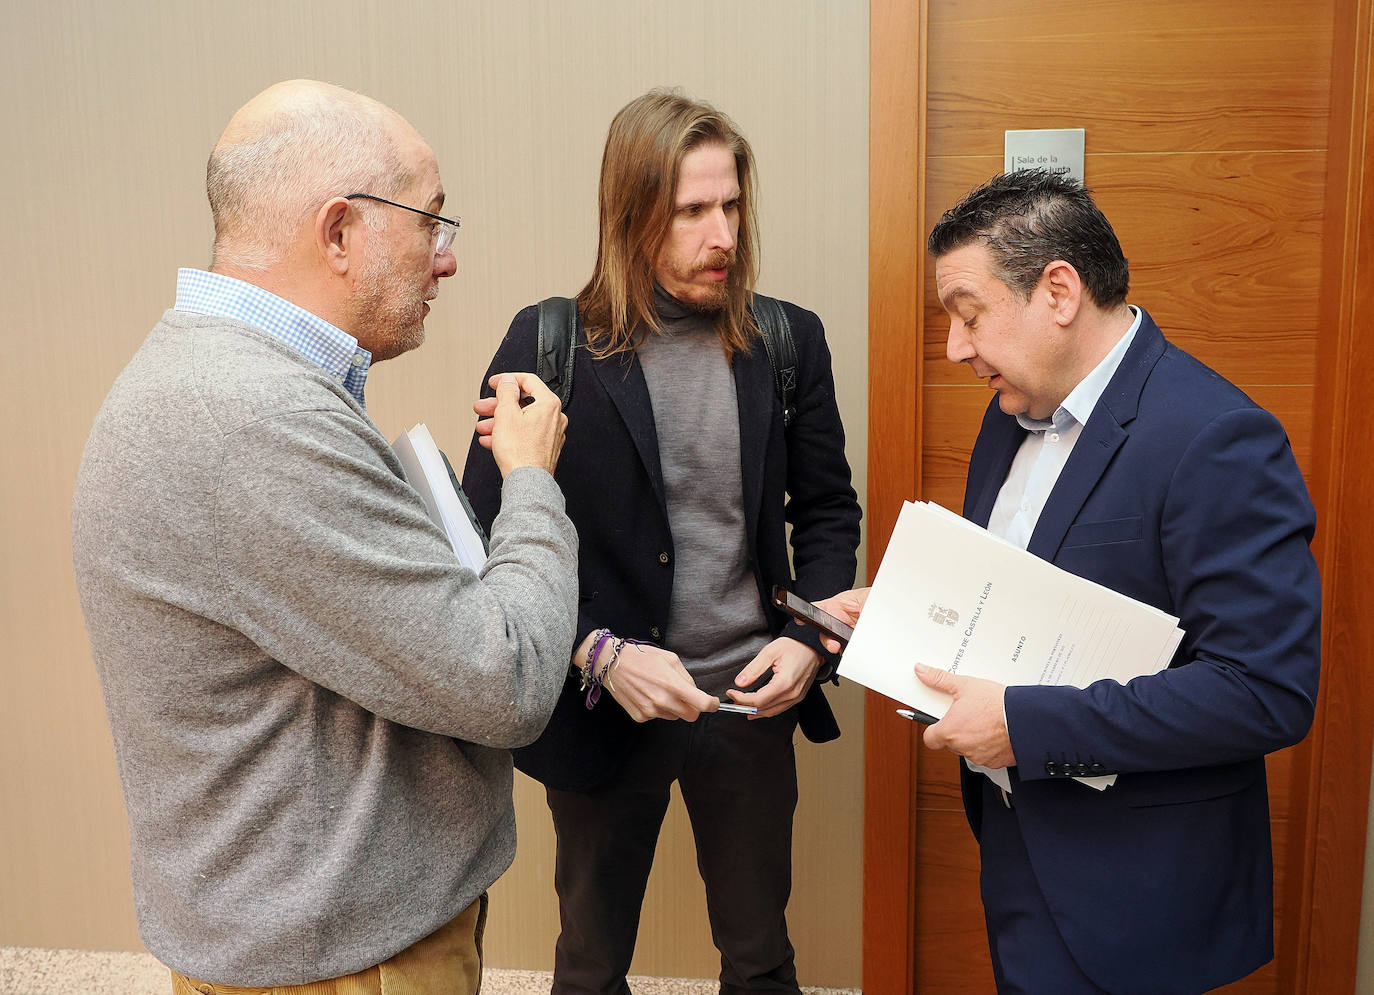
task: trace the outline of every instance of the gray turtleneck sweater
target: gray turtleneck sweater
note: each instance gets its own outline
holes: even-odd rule
[[[733,677],[770,641],[770,634],[748,553],[740,460],[740,429],[734,377],[713,326],[713,316],[693,312],[656,286],[655,304],[663,326],[661,334],[648,333],[637,347],[653,409],[675,558],[667,648],[677,653],[700,688],[718,696],[733,685]]]

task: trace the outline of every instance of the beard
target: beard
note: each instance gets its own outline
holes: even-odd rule
[[[358,278],[359,285],[354,297],[355,313],[360,321],[359,328],[368,328],[373,362],[393,358],[421,345],[425,339],[423,295],[405,279],[392,258],[384,257],[375,261],[366,259]]]
[[[682,266],[670,265],[670,271],[676,280],[690,287],[688,297],[678,300],[683,306],[696,313],[712,315],[717,314],[725,308],[730,298],[730,275],[724,280],[703,285],[692,282],[699,274],[708,270],[730,269],[736,260],[734,252],[716,251],[699,264]]]

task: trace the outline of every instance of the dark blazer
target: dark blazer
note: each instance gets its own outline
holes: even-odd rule
[[[820,651],[826,671],[834,671],[815,634],[771,608],[771,585],[784,584],[811,601],[848,589],[855,575],[860,513],[844,452],[844,434],[835,400],[830,357],[820,320],[814,314],[783,301],[798,353],[794,420],[785,432],[768,357],[762,343],[733,359],[740,424],[740,452],[720,456],[740,460],[748,545],[759,591],[774,633],[795,637]],[[675,557],[652,408],[641,365],[633,352],[594,360],[579,328],[565,446],[555,472],[579,536],[580,609],[575,645],[603,625],[619,636],[663,642],[666,638]],[[566,790],[589,790],[610,778],[637,737],[637,726],[608,693],[592,711],[586,708],[576,672],[571,670],[561,699],[540,740],[515,753],[517,767],[550,786]],[[499,510],[501,478],[491,455],[473,439],[462,483],[479,519],[488,526]],[[533,305],[518,312],[486,373],[534,370],[538,313]],[[803,733],[816,742],[837,738],[839,731],[818,680],[797,709]],[[785,526],[790,522],[794,576],[790,567]]]
[[[1310,727],[1318,685],[1320,588],[1310,545],[1316,516],[1281,424],[1217,374],[1168,342],[1146,313],[1133,341],[1077,442],[1030,539],[1029,551],[1073,572],[1180,617],[1185,636],[1169,670],[1122,685],[1106,680],[1083,690],[1060,687],[1011,687],[1005,694],[1006,717],[1018,765],[1013,798],[1032,867],[1068,947],[1086,974],[1111,992],[1163,995],[1207,990],[1242,976],[1272,959],[1272,862],[1264,755],[1298,742]],[[1025,431],[993,401],[984,419],[969,468],[964,515],[984,526]],[[981,777],[964,769],[964,805],[976,836],[981,822]],[[1101,793],[1069,780],[1072,775],[1120,773],[1116,785]]]

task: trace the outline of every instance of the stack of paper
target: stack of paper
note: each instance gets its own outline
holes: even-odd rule
[[[392,447],[403,466],[407,479],[420,495],[432,520],[444,530],[460,563],[479,573],[487,559],[485,543],[468,507],[457,488],[444,458],[425,425],[420,423],[396,438]]]
[[[1106,677],[1122,683],[1166,668],[1183,636],[1176,617],[1068,572],[1001,539],[937,505],[905,502],[862,614],[838,667],[840,675],[938,718],[948,711],[951,696],[927,687],[915,677],[913,665],[918,662],[959,674],[989,679],[1007,685],[1069,685],[1081,688]]]

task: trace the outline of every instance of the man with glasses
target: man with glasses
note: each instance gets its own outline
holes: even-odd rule
[[[576,618],[576,536],[552,476],[567,424],[556,398],[531,374],[496,375],[484,434],[505,483],[482,577],[461,566],[365,409],[364,386],[371,364],[419,346],[439,280],[456,271],[451,246],[458,223],[443,216],[444,194],[433,152],[403,119],[374,100],[308,80],[272,86],[235,114],[208,161],[207,184],[216,232],[212,269],[180,271],[176,299],[112,388],[89,435],[73,503],[73,547],[79,590],[111,724],[130,822],[134,890],[143,940],[173,971],[173,992],[250,992],[303,984],[315,993],[477,992],[486,890],[511,862],[515,844],[510,748],[530,742],[544,725],[562,686]]]

